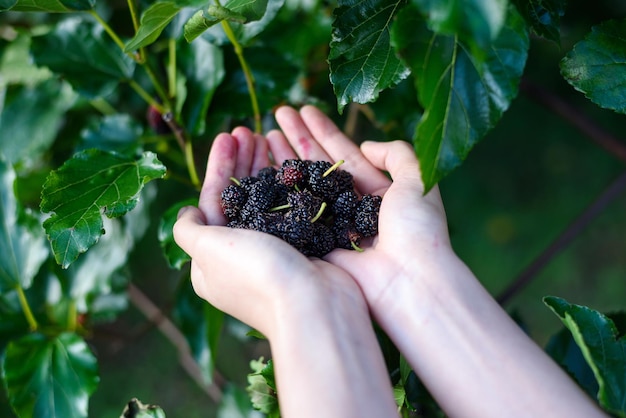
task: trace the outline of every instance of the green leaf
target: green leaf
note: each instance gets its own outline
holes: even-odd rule
[[[15,173],[12,168],[7,162],[0,158],[0,285],[0,294],[19,286],[25,289],[29,288],[41,265],[48,257],[48,248],[45,242],[45,235],[37,219],[28,212],[21,208],[14,195],[14,189]]]
[[[191,259],[175,242],[173,234],[173,227],[177,219],[177,214],[182,207],[189,206],[197,206],[198,202],[198,198],[190,198],[177,203],[168,209],[163,215],[158,228],[158,238],[165,257],[170,267],[180,270],[182,266],[191,260]]]
[[[216,90],[223,80],[225,75],[223,51],[216,46],[203,39],[199,39],[190,44],[182,41],[178,44],[177,57],[177,66],[185,74],[187,92],[180,116],[191,135],[201,135],[205,133],[206,115]]]
[[[51,172],[43,187],[41,209],[44,213],[53,213],[44,223],[44,227],[51,243],[55,259],[63,268],[67,268],[78,256],[98,241],[103,232],[102,213],[112,218],[122,215],[135,207],[144,184],[151,180],[162,177],[165,173],[165,168],[152,152],[146,152],[137,160],[115,154],[97,150],[87,150],[77,154],[57,170]]]
[[[279,410],[278,399],[275,391],[271,388],[266,379],[262,374],[262,372],[267,366],[262,356],[259,360],[252,360],[249,365],[254,372],[247,375],[248,384],[247,389],[254,408],[266,414],[275,414]]]
[[[567,328],[563,328],[550,338],[545,350],[562,368],[568,372],[585,391],[590,397],[595,397],[598,391],[598,384],[591,368],[585,359],[580,348]]]
[[[93,121],[81,132],[81,142],[78,146],[76,151],[79,151],[91,148],[131,155],[141,151],[143,147],[140,141],[143,129],[140,123],[135,120],[129,114],[115,114],[113,115],[108,115]]]
[[[63,122],[65,113],[75,101],[76,96],[67,85],[61,83],[56,80],[49,80],[35,86],[16,87],[7,97],[3,109],[0,101],[0,149],[4,157],[12,164],[35,160],[52,145]]]
[[[165,28],[180,11],[182,8],[173,2],[156,2],[147,8],[142,15],[139,28],[135,35],[126,45],[124,51],[131,52],[151,44],[156,41]]]
[[[426,15],[428,27],[438,34],[457,36],[472,50],[475,58],[481,59],[486,51],[497,37],[504,26],[507,13],[508,0],[412,0],[412,4],[422,13]]]
[[[354,0],[341,0],[334,12],[335,18],[333,25],[332,37],[328,59],[331,72],[330,77],[338,103],[339,113],[351,101],[362,103],[375,101],[382,90],[395,85],[409,75],[409,71],[397,56],[390,42],[390,30],[392,18],[406,4],[406,0],[378,0],[374,1]]]
[[[95,391],[99,380],[97,369],[97,361],[82,338],[72,333],[64,333],[54,337],[48,337],[38,333],[33,333],[11,342],[7,347],[3,363],[4,378],[7,388],[10,404],[19,416],[59,418],[72,417],[87,417],[89,396]]]
[[[603,108],[610,109],[620,113],[626,113],[626,56],[624,52],[626,48],[626,19],[608,21],[594,27],[584,40],[576,44],[573,49],[561,62],[561,72],[564,78],[577,90],[581,92],[594,103]]]
[[[243,43],[251,37],[245,38],[241,36],[241,26],[247,26],[255,21],[263,20],[265,25],[267,25],[269,17],[273,18],[278,9],[284,2],[284,0],[257,0],[253,1],[245,0],[230,0],[221,6],[211,6],[206,10],[201,10],[195,13],[185,25],[184,32],[186,41],[190,42],[215,25],[225,19],[231,21],[231,26],[239,41]]]
[[[411,68],[415,77],[419,101],[425,110],[416,130],[415,146],[425,186],[427,191],[459,165],[467,156],[472,147],[494,127],[517,94],[519,82],[526,61],[529,41],[525,25],[518,13],[511,6],[506,25],[494,41],[483,63],[474,60],[467,47],[454,37],[437,35],[427,29],[426,24],[410,7],[400,13],[393,29],[393,40],[396,47]]]
[[[513,2],[522,16],[531,27],[534,33],[560,44],[560,19],[565,13],[566,0],[513,0]]]
[[[25,12],[42,12],[57,13],[83,11],[94,9],[95,4],[95,0],[0,0],[0,11],[8,11],[6,10]]]
[[[7,85],[16,84],[22,84],[32,86],[48,79],[52,76],[51,72],[44,68],[38,68],[32,61],[30,55],[31,35],[23,33],[18,33],[15,39],[10,42],[4,49],[3,53],[0,56],[0,74],[3,74],[0,78],[0,88]]]
[[[563,299],[555,297],[545,297],[544,302],[562,321],[572,334],[574,339],[581,350],[585,359],[593,371],[599,386],[597,397],[601,405],[609,411],[621,417],[626,417],[626,337],[620,335],[613,321],[603,314],[584,306],[571,304]]]
[[[204,381],[208,383],[212,382],[216,359],[218,345],[224,323],[224,313],[196,295],[189,279],[178,291],[174,314],[174,318],[181,331],[189,344],[193,356],[200,368]]]
[[[136,398],[132,398],[125,407],[120,417],[121,418],[165,418],[165,413],[159,406],[155,405],[144,404]]]
[[[41,66],[45,66],[68,81],[76,91],[89,98],[105,96],[112,92],[119,87],[119,83],[132,77],[135,66],[134,61],[121,50],[100,27],[82,18],[74,18],[61,21],[50,33],[32,38],[32,51],[35,62]]]

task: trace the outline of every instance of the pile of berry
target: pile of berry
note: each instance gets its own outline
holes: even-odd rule
[[[291,159],[285,161],[280,168],[268,167],[261,169],[257,175],[233,180],[233,184],[226,187],[221,194],[221,207],[229,222],[226,226],[261,231],[277,236],[292,245],[305,255],[321,257],[335,248],[342,248],[360,250],[360,242],[362,238],[376,235],[378,231],[378,215],[382,197],[368,194],[359,197],[354,188],[353,176],[348,172],[338,168],[343,161],[334,164],[324,161],[315,161]]]

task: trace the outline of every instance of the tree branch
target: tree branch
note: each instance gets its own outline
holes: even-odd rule
[[[185,338],[178,328],[171,321],[142,291],[131,283],[128,288],[128,292],[131,303],[151,322],[155,324],[162,333],[175,347],[179,354],[179,361],[182,367],[187,373],[209,397],[213,401],[218,405],[222,397],[222,391],[220,387],[223,383],[224,379],[219,373],[215,372],[214,377],[215,383],[206,385],[197,364],[191,354],[189,347]]]

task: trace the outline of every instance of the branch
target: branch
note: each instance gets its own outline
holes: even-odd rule
[[[155,324],[162,333],[176,348],[179,354],[179,362],[188,375],[192,378],[216,404],[219,404],[222,397],[222,391],[220,387],[225,380],[219,373],[215,372],[214,379],[218,384],[206,384],[203,379],[197,364],[191,354],[187,341],[181,332],[163,312],[138,288],[130,283],[128,290],[130,300],[137,309],[150,321]]]
[[[507,302],[533,279],[559,252],[565,248],[614,200],[626,191],[626,170],[617,179],[613,181],[605,191],[574,220],[526,269],[496,298],[501,305]]]
[[[522,80],[520,90],[533,100],[544,106],[561,117],[588,137],[594,142],[606,150],[621,161],[626,162],[626,143],[600,127],[583,112],[558,96],[527,80]]]

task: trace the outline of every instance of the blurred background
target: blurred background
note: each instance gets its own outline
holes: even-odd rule
[[[552,334],[561,329],[561,321],[541,302],[544,296],[552,294],[606,313],[626,308],[626,185],[623,177],[606,205],[598,204],[598,198],[626,172],[626,161],[596,142],[599,137],[610,138],[617,149],[626,149],[626,116],[600,109],[566,83],[559,74],[559,60],[597,24],[609,18],[625,18],[626,3],[606,0],[595,1],[592,6],[582,0],[569,1],[561,26],[561,45],[534,37],[520,94],[494,130],[474,148],[463,165],[440,183],[454,249],[495,297],[500,297],[522,276],[525,284],[506,296],[505,307],[540,345],[545,346]],[[101,383],[90,401],[90,417],[118,417],[130,397],[162,406],[168,417],[213,417],[217,415],[216,394],[200,386],[185,369],[175,345],[159,330],[169,319],[149,319],[131,302],[128,308],[114,323],[97,326],[88,340],[99,360]],[[162,256],[157,239],[157,223],[153,221],[141,243],[133,250],[128,267],[135,286],[167,315],[183,272],[171,270]],[[227,318],[218,355],[218,385],[226,381],[244,390],[250,360],[270,356],[267,343],[246,335],[247,328],[233,319]],[[389,105],[384,92],[377,105],[355,108],[333,117],[342,126],[349,126],[357,141],[367,139],[383,140],[392,139],[367,115],[376,114]],[[324,57],[312,57],[319,78],[310,81],[322,106],[331,113],[335,106]],[[580,227],[572,229],[571,240],[555,247],[549,258],[532,275],[524,273],[554,242],[574,222],[595,202],[599,210]],[[160,217],[172,197],[180,193],[178,185],[168,182],[161,185],[151,210],[153,219]],[[321,24],[311,36],[330,39],[329,21]],[[0,417],[12,417],[3,392],[0,398]],[[395,89],[411,91],[411,86],[405,82]],[[268,31],[266,37],[276,36],[276,32]]]

